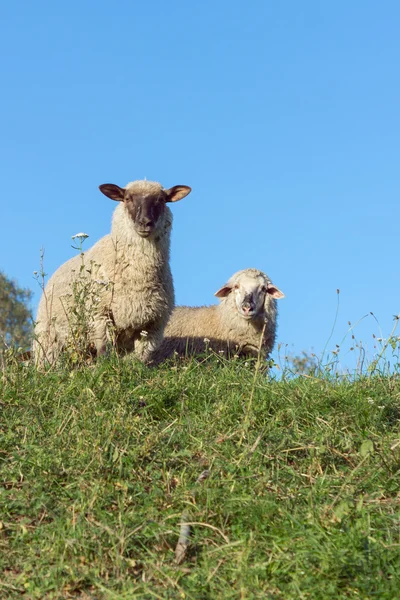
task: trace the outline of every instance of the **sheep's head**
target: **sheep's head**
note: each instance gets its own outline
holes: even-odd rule
[[[175,202],[183,198],[189,194],[191,190],[189,186],[179,185],[175,186],[169,189],[165,189],[158,183],[146,181],[135,181],[122,188],[114,184],[104,184],[99,186],[100,191],[105,195],[111,199],[123,202],[126,210],[131,218],[136,232],[142,237],[149,237],[156,230],[161,218],[164,214],[166,209],[166,203],[171,202]]]
[[[224,298],[233,293],[235,304],[238,314],[245,319],[249,320],[254,319],[262,315],[267,302],[272,298],[277,299],[283,298],[284,294],[274,285],[264,273],[255,269],[246,269],[235,274],[230,278],[228,282],[215,293],[215,297]]]

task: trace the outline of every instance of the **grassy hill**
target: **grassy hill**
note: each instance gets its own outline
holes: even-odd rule
[[[369,376],[353,381],[308,377],[277,381],[241,361],[227,362],[212,355],[202,361],[171,364],[154,369],[112,357],[89,367],[39,373],[32,367],[11,361],[3,370],[1,382],[0,461],[2,485],[0,495],[0,597],[35,599],[229,598],[312,599],[363,598],[400,599],[400,383],[398,376]],[[186,537],[177,562],[175,554],[182,518],[192,535]]]

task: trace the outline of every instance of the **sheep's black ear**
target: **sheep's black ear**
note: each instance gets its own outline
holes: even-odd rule
[[[176,185],[169,189],[165,190],[164,191],[167,197],[166,202],[175,202],[180,200],[186,196],[191,192],[191,187],[182,185]]]
[[[267,294],[271,296],[276,299],[280,299],[285,297],[285,295],[280,289],[275,286],[271,284],[269,284],[267,288]]]
[[[99,186],[100,191],[104,194],[104,195],[113,200],[119,201],[123,201],[124,199],[125,190],[114,184],[103,184]]]
[[[227,283],[217,291],[214,295],[215,296],[219,298],[222,298],[227,296],[231,293],[232,289],[232,286],[229,284]]]

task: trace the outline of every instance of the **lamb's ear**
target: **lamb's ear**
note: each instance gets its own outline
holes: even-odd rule
[[[285,297],[285,294],[278,288],[272,284],[269,284],[267,288],[267,294],[276,299],[280,299]]]
[[[214,295],[215,296],[219,298],[223,298],[227,296],[231,293],[232,289],[232,285],[231,285],[228,283],[227,283],[217,291]]]
[[[180,200],[186,196],[191,192],[191,187],[182,185],[176,185],[164,191],[167,197],[166,202],[175,202]]]
[[[104,195],[113,200],[119,201],[123,201],[124,199],[125,189],[118,186],[114,184],[103,184],[99,186],[100,191],[104,194]]]

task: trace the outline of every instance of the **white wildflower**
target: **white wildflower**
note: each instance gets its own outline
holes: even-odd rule
[[[77,238],[77,239],[84,240],[89,237],[89,235],[85,233],[81,232],[70,237],[73,239],[73,240]]]
[[[144,330],[140,332],[140,336],[143,338],[146,338],[148,336],[148,332]]]
[[[206,343],[210,343],[210,339],[209,339],[205,337],[203,341]]]
[[[374,404],[374,400],[370,397],[368,398],[367,399],[368,403],[370,404]]]

